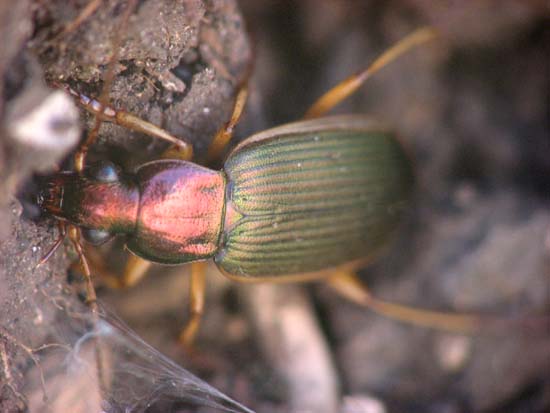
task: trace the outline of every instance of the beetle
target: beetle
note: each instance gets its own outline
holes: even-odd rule
[[[84,107],[102,120],[112,121],[168,141],[177,146],[176,159],[162,159],[143,164],[132,173],[123,173],[116,165],[106,162],[86,167],[85,156],[94,137],[89,137],[75,155],[75,171],[58,173],[48,178],[38,198],[41,208],[61,221],[60,237],[45,259],[61,244],[68,223],[70,237],[78,252],[87,280],[88,301],[94,303],[95,299],[90,270],[80,242],[80,228],[86,239],[98,244],[116,235],[126,235],[128,249],[133,253],[119,285],[132,285],[143,275],[147,266],[143,260],[164,264],[193,263],[191,278],[191,318],[179,338],[188,346],[197,332],[204,305],[204,261],[211,258],[225,275],[238,281],[299,281],[326,278],[331,286],[347,297],[380,313],[405,321],[454,330],[470,330],[479,323],[478,317],[421,310],[382,301],[374,297],[360,284],[353,271],[367,264],[387,246],[409,204],[414,181],[412,168],[403,148],[386,126],[361,115],[323,116],[332,108],[360,87],[368,77],[406,51],[433,38],[436,34],[432,28],[421,28],[409,35],[388,50],[365,70],[348,78],[323,95],[307,112],[306,119],[260,132],[246,139],[229,153],[221,170],[213,170],[191,162],[192,147],[159,128],[122,111],[118,111],[68,89]],[[244,107],[247,91],[244,85],[237,96],[231,118],[215,137],[209,149],[208,159],[216,159],[227,144]]]

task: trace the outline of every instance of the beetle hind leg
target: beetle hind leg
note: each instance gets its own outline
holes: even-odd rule
[[[353,272],[338,271],[328,278],[327,282],[331,288],[347,299],[355,303],[368,308],[377,313],[392,319],[419,326],[457,333],[470,334],[480,332],[482,328],[492,321],[499,321],[494,319],[473,314],[450,313],[420,309],[405,305],[389,302],[379,299],[372,295],[366,285]]]
[[[423,327],[460,334],[498,334],[507,333],[511,330],[521,332],[535,337],[541,331],[548,331],[550,324],[550,317],[546,315],[522,315],[513,317],[484,315],[482,314],[449,312],[426,310],[382,300],[372,295],[366,285],[359,279],[355,273],[347,271],[338,271],[326,280],[330,287],[347,299],[388,318]]]
[[[430,27],[424,27],[415,31],[404,38],[387,50],[365,69],[355,74],[350,76],[332,88],[319,98],[308,110],[304,116],[305,119],[309,119],[319,117],[324,115],[329,111],[355,92],[369,78],[375,73],[404,53],[416,46],[432,39],[437,35],[435,30]]]

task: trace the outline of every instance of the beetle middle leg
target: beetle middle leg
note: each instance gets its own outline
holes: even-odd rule
[[[248,97],[248,87],[246,81],[241,86],[238,92],[235,100],[232,114],[230,118],[226,123],[216,134],[208,149],[206,161],[210,163],[218,159],[224,149],[229,143],[232,137],[234,129],[241,116]]]
[[[205,283],[207,262],[196,262],[191,264],[189,314],[189,318],[186,324],[182,329],[179,336],[180,343],[187,349],[192,348],[193,343],[199,328],[204,309],[206,285]],[[96,273],[101,274],[101,281],[105,283],[109,288],[119,289],[132,287],[140,281],[145,276],[147,271],[151,266],[151,262],[134,255],[129,256],[125,266],[123,274],[119,276],[110,272],[103,264],[101,258],[98,254],[87,251],[87,255],[90,260],[90,264]]]
[[[190,308],[190,317],[179,336],[179,341],[186,349],[190,349],[192,346],[200,325],[204,307],[206,286],[205,281],[207,262],[196,262],[191,264],[190,296],[190,300],[189,304]]]

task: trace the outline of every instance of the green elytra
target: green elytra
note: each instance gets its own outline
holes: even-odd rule
[[[413,180],[411,166],[401,146],[383,126],[362,116],[347,115],[297,122],[262,132],[249,138],[231,153],[224,166],[228,184],[226,200],[238,214],[231,226],[223,231],[220,250],[214,257],[215,263],[227,273],[241,277],[287,276],[317,272],[366,258],[383,246],[395,231],[402,215],[409,203]]]

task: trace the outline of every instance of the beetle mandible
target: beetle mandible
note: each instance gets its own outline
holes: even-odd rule
[[[191,162],[192,148],[160,128],[72,91],[84,107],[100,119],[117,123],[175,144],[177,159],[156,160],[139,166],[134,173],[124,173],[112,163],[85,166],[86,151],[95,138],[90,135],[75,155],[75,171],[58,173],[49,178],[39,196],[40,207],[60,220],[60,237],[45,259],[59,246],[66,233],[66,227],[79,255],[87,281],[88,301],[95,303],[91,273],[80,243],[80,233],[94,243],[101,243],[116,235],[126,235],[128,249],[133,253],[119,284],[131,285],[143,276],[147,267],[146,261],[164,264],[180,264],[192,262],[191,287],[191,318],[179,338],[188,346],[196,334],[204,307],[205,272],[204,261],[211,258],[225,275],[239,281],[299,281],[326,278],[331,286],[347,297],[382,314],[410,322],[460,331],[471,330],[480,320],[473,316],[425,311],[382,301],[372,296],[356,277],[354,271],[370,262],[388,243],[409,203],[413,185],[412,168],[402,147],[385,126],[362,115],[323,116],[331,109],[358,89],[368,77],[406,51],[433,38],[436,34],[432,28],[423,28],[415,31],[388,50],[365,70],[348,78],[327,92],[306,113],[306,119],[257,133],[245,140],[230,152],[221,170],[213,170]],[[246,102],[247,90],[245,84],[237,94],[231,119],[216,135],[209,149],[208,159],[216,159],[228,143]]]

